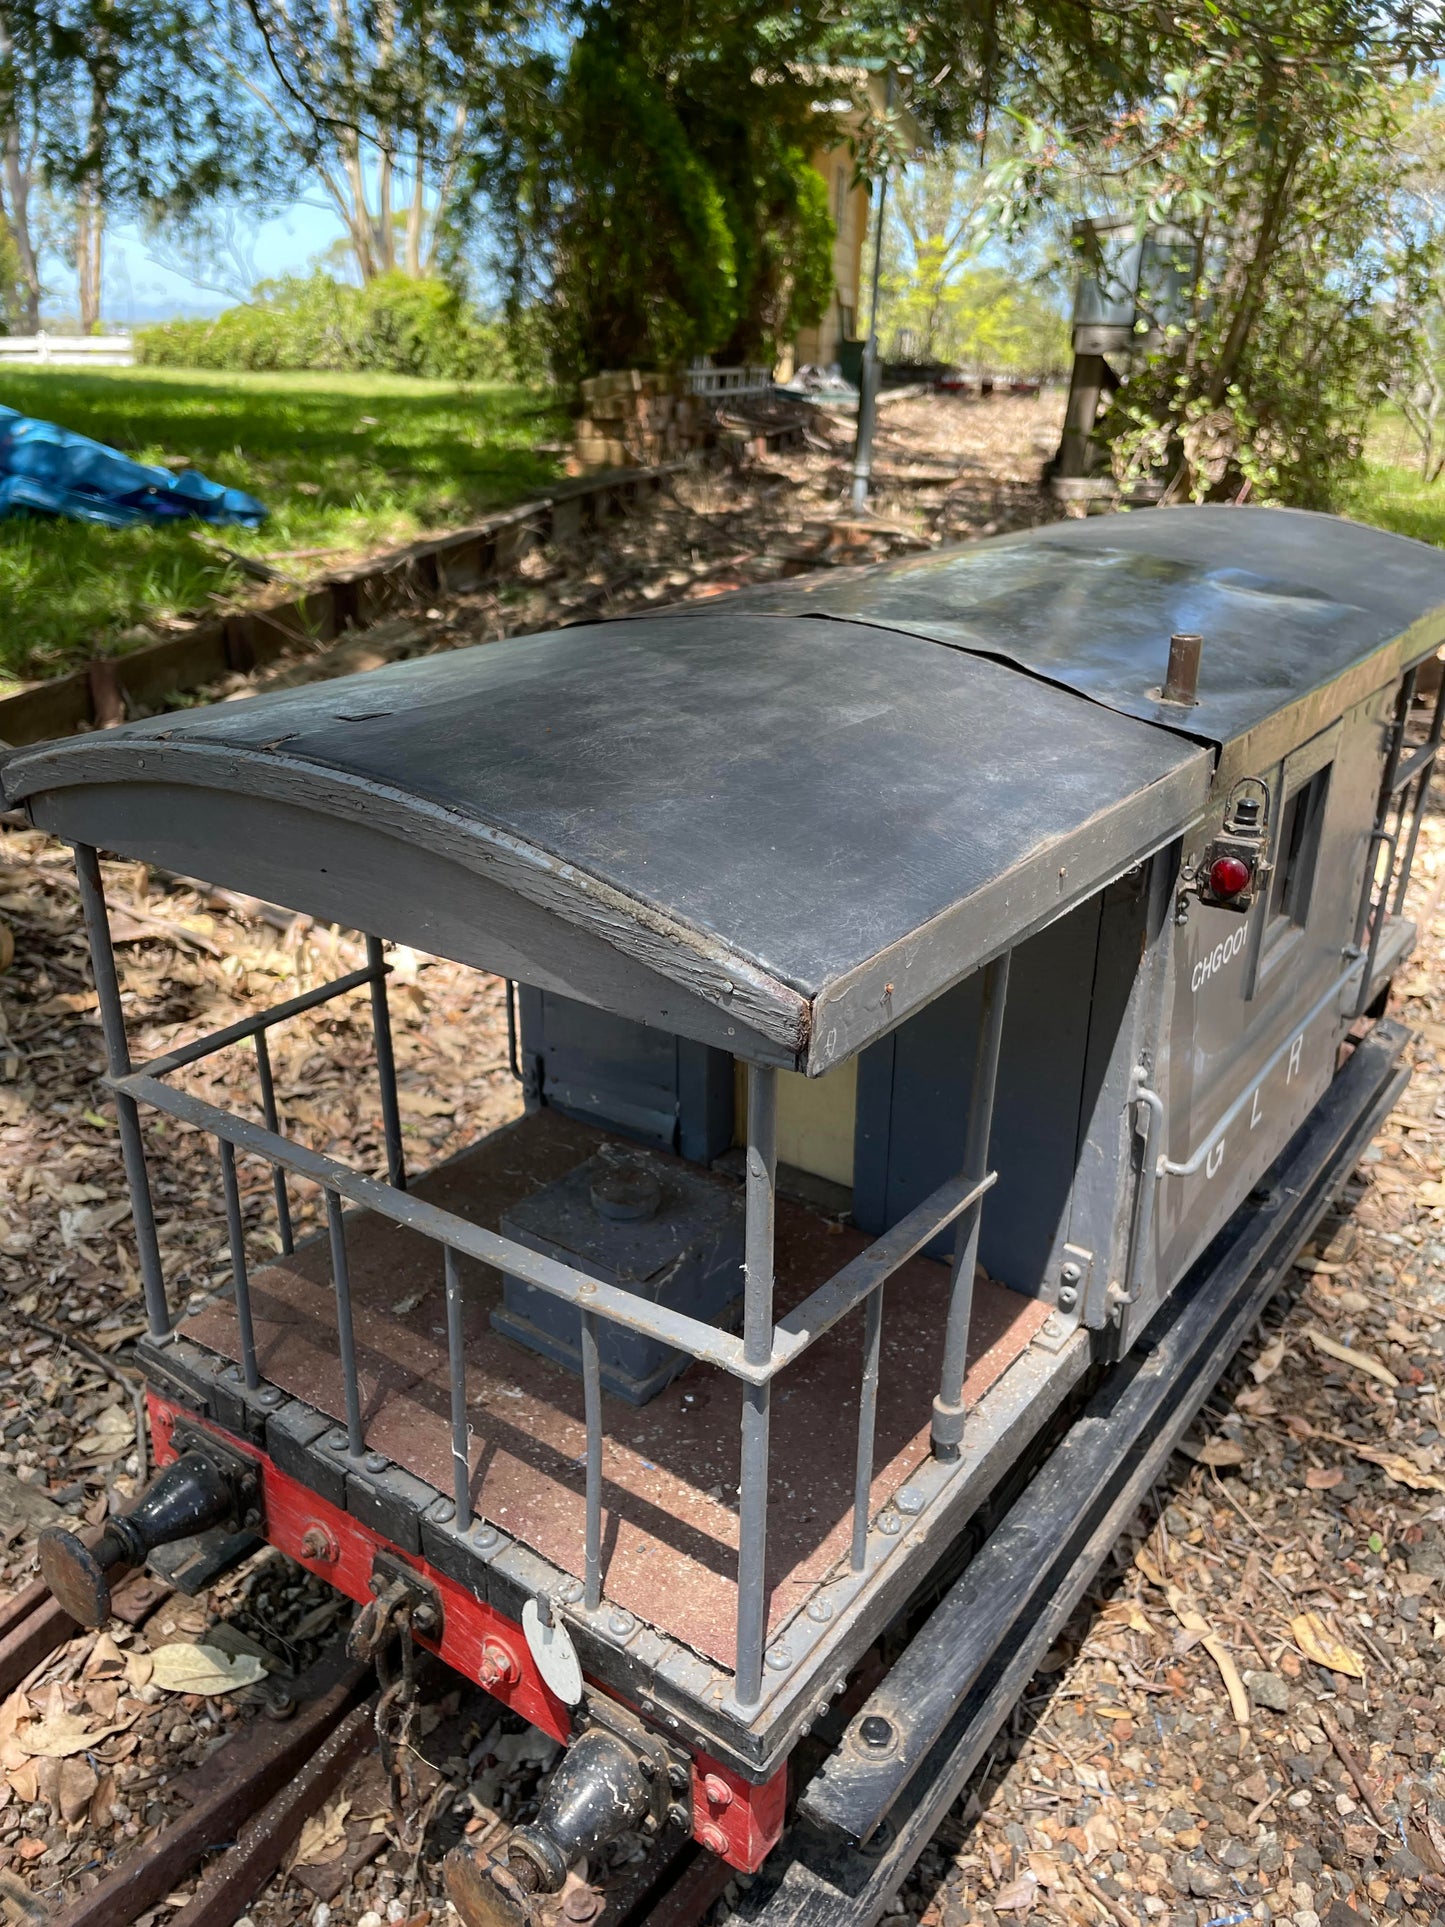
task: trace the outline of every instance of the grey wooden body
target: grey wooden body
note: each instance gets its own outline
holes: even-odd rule
[[[1312,1114],[1335,1074],[1342,1040],[1410,943],[1398,914],[1413,836],[1385,805],[1424,794],[1430,762],[1401,762],[1412,667],[1445,638],[1445,555],[1323,516],[1211,508],[1076,523],[685,611],[531,637],[16,753],[0,767],[6,800],[58,835],[193,874],[519,980],[528,1102],[558,1104],[702,1164],[746,1140],[749,1285],[742,1341],[665,1333],[743,1381],[743,1537],[738,1682],[719,1708],[714,1673],[673,1702],[759,1773],[792,1745],[822,1684],[850,1663],[950,1548],[971,1512],[1097,1353],[1123,1351]],[[826,1586],[827,1613],[798,1615],[765,1673],[760,1626],[769,1385],[810,1332],[770,1311],[777,1068],[820,1075],[857,1058],[850,1206],[859,1225],[882,1235],[922,1214],[914,1248],[954,1257],[954,1311],[966,1335],[973,1262],[1055,1312],[970,1433],[946,1383],[935,1401],[935,1457],[913,1481],[916,1524],[858,1519],[853,1559]],[[1246,777],[1266,795],[1271,856],[1295,894],[1236,914],[1180,893]],[[1187,709],[1158,700],[1171,632],[1204,634],[1200,701]],[[131,1077],[112,1040],[112,1073],[124,1101],[162,1101],[156,1078]],[[838,1290],[880,1318],[884,1271]],[[859,1493],[871,1466],[866,1367],[859,1409]],[[608,1641],[591,1565],[584,1628],[600,1649]],[[733,1116],[733,1061],[751,1067],[751,1116]],[[253,1132],[240,1149],[279,1161],[278,1141]],[[1367,888],[1382,849],[1398,884]],[[564,1298],[577,1287],[559,1271],[538,1284]]]

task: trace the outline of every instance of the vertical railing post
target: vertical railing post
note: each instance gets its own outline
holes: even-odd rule
[[[1400,867],[1393,909],[1397,917],[1403,912],[1427,798],[1435,770],[1435,760],[1432,756],[1425,764],[1418,779],[1412,809],[1410,833]],[[1438,752],[1445,727],[1445,681],[1443,681],[1436,700],[1425,748]]]
[[[244,1242],[244,1227],[236,1166],[234,1147],[227,1138],[218,1139],[238,1327],[241,1345],[244,1382],[247,1390],[256,1390],[260,1386],[249,1285],[249,1277]]]
[[[735,1697],[741,1707],[759,1702],[767,1624],[766,1552],[769,1469],[770,1385],[744,1385],[742,1399],[736,1672]],[[743,1333],[745,1362],[756,1365],[767,1362],[773,1349],[773,1316],[777,1073],[771,1067],[749,1065],[746,1172],[745,1281]]]
[[[580,1345],[584,1387],[584,1412],[586,1436],[584,1587],[584,1606],[587,1611],[596,1611],[601,1601],[602,1486],[602,1453],[603,1447],[600,1366],[596,1314],[584,1309],[581,1313]]]
[[[385,1147],[389,1182],[397,1189],[406,1190],[406,1180],[392,1038],[386,984],[386,969],[380,940],[368,934],[365,939],[368,969],[372,972],[370,990],[374,1040],[379,1080]]]
[[[257,1062],[258,1082],[266,1128],[274,1134],[280,1135],[279,1119],[270,1054],[265,1030],[258,1030],[254,1039]],[[282,1255],[291,1255],[294,1249],[294,1237],[285,1174],[281,1166],[272,1166],[273,1191],[276,1205]]]
[[[961,1213],[956,1227],[940,1389],[933,1406],[932,1449],[934,1456],[947,1462],[961,1457],[965,1421],[964,1386],[983,1198],[979,1197]],[[986,1177],[1011,956],[1008,952],[983,968],[982,1001],[973,1065],[962,1174],[970,1185]]]
[[[860,1393],[853,1510],[851,1562],[853,1571],[861,1573],[865,1569],[871,1506],[884,1287],[881,1283],[865,1300],[864,1358]]]
[[[464,1531],[470,1523],[471,1511],[462,1289],[457,1253],[449,1246],[444,1248],[445,1288],[451,1414],[454,1515],[457,1528]]]
[[[89,941],[98,1006],[111,1078],[126,1077],[132,1068],[97,851],[91,845],[75,844],[74,851],[83,914]],[[116,1092],[115,1099],[123,1161],[127,1177],[149,1333],[155,1339],[167,1338],[171,1329],[137,1104],[130,1096]]]
[[[339,1195],[328,1188],[325,1192],[333,1280],[337,1304],[339,1352],[342,1369],[349,1455],[354,1459],[360,1458],[364,1450],[363,1430],[343,1211]]]

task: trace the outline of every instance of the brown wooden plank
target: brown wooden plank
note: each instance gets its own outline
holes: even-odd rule
[[[49,1590],[43,1580],[37,1578],[5,1601],[0,1607],[0,1638],[4,1637],[39,1606],[50,1598]]]
[[[238,1839],[207,1870],[190,1902],[172,1917],[171,1927],[229,1927],[275,1872],[299,1836],[305,1822],[337,1787],[354,1761],[374,1742],[374,1702],[369,1700],[346,1714],[304,1766],[241,1830]]]
[[[44,1599],[0,1641],[0,1699],[8,1694],[52,1652],[76,1634],[81,1628],[44,1589]]]
[[[38,684],[0,702],[0,742],[15,746],[44,742],[54,737],[71,733],[92,720],[89,674],[83,669],[69,675]]]
[[[223,1749],[230,1770],[225,1779],[88,1894],[79,1897],[53,1918],[53,1927],[124,1927],[160,1902],[217,1842],[233,1837],[241,1825],[295,1776],[336,1726],[349,1713],[373,1677],[335,1648],[310,1675],[318,1691],[285,1723],[260,1719]]]

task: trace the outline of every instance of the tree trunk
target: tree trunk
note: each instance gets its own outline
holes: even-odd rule
[[[20,125],[12,118],[4,127],[3,148],[4,192],[8,221],[16,249],[20,270],[21,319],[24,331],[33,334],[38,331],[41,288],[36,251],[30,225],[30,193],[33,180],[23,158]],[[7,21],[0,15],[0,63],[9,62],[15,53]],[[12,112],[19,105],[12,96]]]
[[[97,331],[101,317],[104,209],[98,193],[92,185],[81,190],[76,209],[76,266],[81,332],[88,335]]]
[[[1290,141],[1274,181],[1266,191],[1254,235],[1254,242],[1226,338],[1206,391],[1211,406],[1218,406],[1233,381],[1262,297],[1281,224],[1287,210],[1290,186],[1302,152],[1302,141],[1296,136]]]
[[[423,238],[426,226],[424,153],[419,136],[415,151],[415,168],[411,199],[408,209],[405,240],[405,273],[413,279],[421,279],[425,271],[423,256]]]

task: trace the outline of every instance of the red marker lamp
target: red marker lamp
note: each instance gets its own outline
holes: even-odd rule
[[[1210,866],[1209,879],[1211,892],[1218,898],[1230,899],[1238,896],[1250,886],[1253,873],[1251,867],[1237,856],[1225,855],[1216,859]]]

